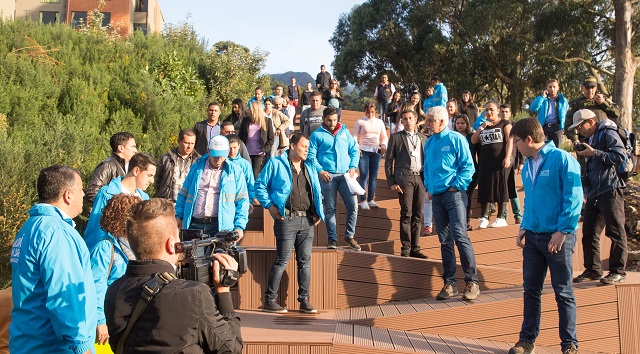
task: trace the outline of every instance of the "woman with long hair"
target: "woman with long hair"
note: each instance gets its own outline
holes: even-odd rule
[[[414,91],[411,95],[408,101],[404,102],[400,110],[400,113],[406,109],[415,111],[417,115],[417,127],[418,131],[424,134],[427,134],[425,123],[426,115],[422,108],[420,104],[421,102],[421,96],[418,91]]]
[[[400,91],[395,91],[391,98],[391,102],[387,105],[386,116],[390,121],[390,134],[396,133],[396,132],[404,130],[401,121],[401,111],[400,109],[403,103],[402,99],[402,95]]]
[[[388,138],[385,125],[381,119],[377,118],[376,105],[371,102],[367,102],[364,107],[365,116],[354,123],[353,135],[360,148],[359,177],[359,183],[368,192],[360,197],[361,207],[364,211],[379,206],[374,200],[375,191],[377,183],[377,178],[380,165],[381,156],[385,154],[388,142]]]
[[[472,136],[471,142],[480,146],[478,156],[478,201],[481,205],[481,213],[479,221],[479,228],[496,227],[502,227],[507,226],[506,217],[509,195],[507,186],[508,175],[511,168],[513,143],[510,136],[511,122],[503,118],[499,113],[499,105],[497,101],[491,100],[485,106],[485,118],[487,119]],[[492,203],[498,203],[498,215],[493,223],[489,224],[490,210]]]
[[[289,126],[289,117],[281,112],[283,97],[277,96],[274,98],[266,98],[264,105],[266,118],[272,123],[274,131],[274,141],[270,153],[270,158],[280,155],[288,146],[288,138],[286,132]]]
[[[339,87],[339,82],[335,79],[331,79],[329,88],[323,91],[323,99],[327,107],[332,107],[336,108],[338,115],[338,122],[341,118],[341,103],[344,99],[343,95]]]
[[[274,139],[274,131],[272,123],[268,121],[263,110],[261,102],[254,101],[250,105],[251,116],[244,118],[241,124],[239,132],[239,138],[245,143],[251,159],[252,167],[254,174],[254,178],[258,177],[264,163],[268,158]]]
[[[475,171],[472,177],[471,183],[469,185],[467,189],[468,204],[467,205],[467,230],[470,231],[471,230],[470,221],[470,213],[472,206],[472,199],[473,193],[478,184],[477,175],[478,164],[477,157],[477,144],[473,144],[471,141],[471,137],[473,136],[473,131],[470,124],[468,116],[465,114],[458,114],[455,118],[454,122],[456,131],[466,137],[469,144],[471,154],[474,165]]]
[[[108,286],[124,274],[129,260],[134,260],[135,256],[131,250],[126,235],[126,226],[127,214],[130,207],[143,200],[134,195],[122,193],[115,196],[109,200],[103,210],[100,220],[100,227],[107,233],[107,237],[98,242],[91,251],[90,256],[91,266],[96,290],[98,319],[97,324],[97,343],[106,344],[109,339],[104,310],[104,299]]]
[[[477,104],[473,100],[470,90],[462,90],[462,97],[458,110],[460,114],[466,114],[470,123],[470,127],[474,126],[475,121],[479,114],[479,110]]]

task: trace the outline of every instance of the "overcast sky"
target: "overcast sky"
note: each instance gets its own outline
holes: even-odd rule
[[[284,73],[288,71],[307,72],[314,77],[318,73],[321,64],[326,65],[329,71],[335,53],[328,41],[334,31],[341,13],[347,13],[357,4],[363,3],[363,0],[289,0],[267,1],[246,0],[236,1],[202,0],[159,0],[165,22],[176,24],[185,20],[190,13],[189,21],[199,36],[206,38],[210,46],[219,41],[229,40],[245,46],[253,50],[259,48],[269,53],[264,71],[270,74]]]

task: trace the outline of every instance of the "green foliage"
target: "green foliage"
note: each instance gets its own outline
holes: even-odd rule
[[[253,52],[232,42],[220,43],[208,50],[189,24],[168,25],[165,34],[145,36],[136,31],[128,40],[116,40],[104,30],[91,27],[81,30],[75,30],[65,25],[45,25],[30,21],[16,20],[0,23],[0,151],[0,226],[0,287],[5,287],[9,278],[8,258],[10,246],[20,226],[28,217],[27,211],[36,200],[35,180],[41,168],[54,164],[64,164],[76,167],[87,184],[96,165],[110,154],[109,137],[117,131],[128,131],[134,134],[139,150],[158,157],[170,149],[179,129],[193,126],[195,122],[204,119],[204,111],[208,100],[215,99],[227,106],[234,97],[249,98],[256,84],[268,84],[268,77],[260,75],[266,56],[264,52]]]
[[[484,102],[490,98],[510,103],[516,114],[524,103],[541,93],[549,78],[559,78],[565,96],[572,98],[578,96],[581,80],[592,72],[584,63],[607,70],[612,70],[612,43],[611,0],[563,1],[535,0],[467,0],[463,1],[439,0],[367,0],[340,18],[330,41],[335,51],[334,74],[344,84],[375,86],[382,72],[388,72],[391,81],[396,84],[418,83],[423,94],[432,75],[439,75],[449,90],[449,97],[460,98],[463,89],[471,90],[476,102]]]

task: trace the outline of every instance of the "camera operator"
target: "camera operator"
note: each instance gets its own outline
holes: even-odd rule
[[[175,265],[180,257],[174,246],[179,240],[174,207],[170,201],[158,198],[138,203],[130,209],[127,224],[127,235],[131,248],[137,259],[129,262],[125,275],[109,287],[105,299],[105,311],[110,338],[109,342],[112,348],[117,348],[116,353],[140,351],[173,352],[240,353],[243,345],[240,328],[240,320],[233,308],[229,287],[223,286],[219,278],[219,268],[237,270],[238,265],[232,257],[224,254],[214,254],[213,271],[216,294],[214,298],[208,286],[198,282],[175,278]],[[140,304],[144,286],[157,275],[166,280],[141,312],[137,310]],[[121,344],[119,342],[127,330],[131,330]]]
[[[622,189],[626,187],[624,182],[617,174],[617,165],[624,163],[626,157],[624,145],[617,132],[617,126],[611,119],[605,119],[598,122],[595,113],[587,109],[580,109],[573,116],[573,125],[568,129],[576,129],[578,133],[588,139],[588,144],[576,142],[573,147],[577,155],[586,157],[586,162],[583,169],[582,176],[586,199],[586,203],[583,213],[583,235],[582,242],[583,246],[585,271],[573,280],[575,283],[599,279],[602,283],[609,284],[621,283],[625,281],[625,269],[627,257],[627,241],[625,229],[624,198]],[[609,274],[603,278],[600,255],[600,245],[599,238],[604,227],[606,236],[610,238],[612,243],[609,259]]]

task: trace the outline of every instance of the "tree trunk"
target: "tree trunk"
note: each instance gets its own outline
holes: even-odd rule
[[[628,0],[614,0],[615,16],[615,68],[614,91],[614,100],[618,105],[620,109],[620,120],[621,126],[629,130],[632,129],[633,90],[634,78],[639,61],[633,54],[631,50],[632,28],[632,23],[631,19],[633,11],[632,1]]]

